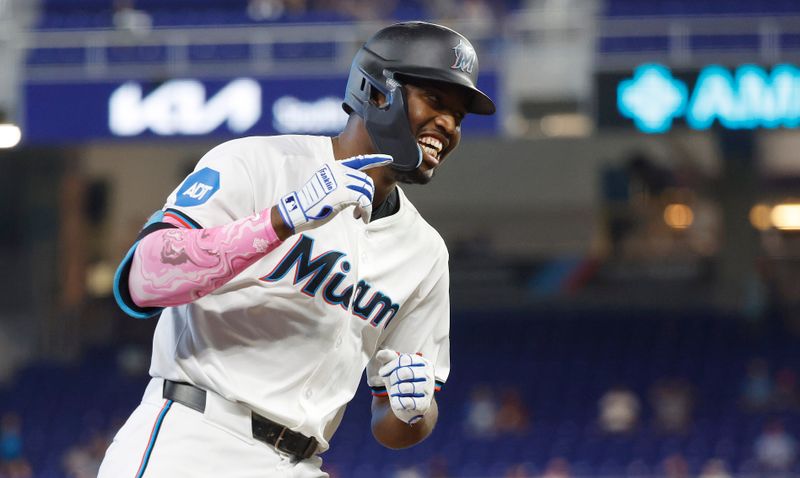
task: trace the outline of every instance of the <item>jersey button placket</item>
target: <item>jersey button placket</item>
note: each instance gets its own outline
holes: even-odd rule
[[[363,240],[361,242],[359,249],[359,257],[362,262],[367,262],[367,248],[365,242],[369,240],[370,236],[370,230],[364,230]]]

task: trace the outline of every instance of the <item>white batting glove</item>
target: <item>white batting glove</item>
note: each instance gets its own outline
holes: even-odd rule
[[[372,180],[362,171],[372,168],[390,164],[393,160],[391,156],[383,154],[361,155],[327,164],[315,173],[303,187],[282,197],[278,205],[279,212],[286,225],[296,233],[308,230],[323,225],[348,206],[355,206],[353,214],[356,219],[362,219],[366,225],[370,221],[374,188]]]
[[[421,356],[414,354],[400,353],[390,350],[380,350],[376,356],[377,360],[384,364],[379,371],[388,393],[392,410],[396,417],[410,425],[422,419],[429,408],[433,398],[435,388],[434,369],[433,364]]]

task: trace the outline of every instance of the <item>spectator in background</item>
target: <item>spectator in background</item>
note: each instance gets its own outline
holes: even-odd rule
[[[661,466],[662,468],[662,472],[661,476],[665,478],[689,478],[689,467],[684,457],[679,452],[666,457],[662,462]]]
[[[743,407],[748,410],[756,412],[763,411],[767,409],[772,401],[774,390],[767,362],[762,358],[753,358],[748,363],[744,380],[741,387],[741,399]]]
[[[568,478],[571,476],[569,464],[566,459],[559,457],[555,457],[550,460],[546,466],[540,478]]]
[[[491,388],[487,385],[481,384],[472,389],[470,399],[467,403],[465,428],[468,433],[474,437],[488,437],[494,434],[497,414],[497,405]]]
[[[250,19],[254,21],[267,21],[279,19],[284,13],[285,9],[284,0],[249,0],[247,7],[247,13]]]
[[[523,402],[517,389],[508,389],[503,394],[495,421],[495,428],[499,434],[510,434],[521,435],[526,433],[529,428],[530,414],[527,408]]]
[[[625,261],[651,261],[656,256],[662,257],[670,255],[672,241],[668,240],[667,227],[663,218],[662,201],[666,192],[677,183],[672,170],[659,164],[650,154],[643,151],[632,151],[625,159],[622,166],[608,168],[603,174],[604,199],[606,200],[606,220],[614,259]],[[570,11],[565,11],[565,15],[570,15]]]
[[[4,462],[8,462],[16,460],[22,457],[21,418],[15,413],[9,412],[4,414],[0,423],[0,459]]]
[[[485,0],[464,0],[460,9],[459,10],[459,19],[462,20],[477,22],[492,22],[494,19],[494,13]]]
[[[604,432],[616,434],[631,432],[637,425],[641,406],[638,397],[629,389],[622,385],[615,385],[604,394],[600,399],[598,404],[599,408],[599,425]]]
[[[141,346],[134,344],[129,344],[121,346],[116,358],[118,369],[127,376],[131,377],[140,378],[147,375],[149,367],[149,357],[146,351]]]
[[[13,462],[3,464],[0,468],[0,475],[4,478],[33,478],[33,473],[30,465],[24,458]]]
[[[145,11],[136,9],[133,0],[115,0],[114,5],[113,24],[119,30],[125,30],[140,36],[145,36],[149,34],[152,29],[152,17]]]
[[[705,463],[698,478],[732,478],[727,469],[727,466],[724,460],[713,458]]]
[[[63,460],[63,466],[68,478],[96,478],[98,474],[100,465],[111,440],[107,433],[99,432],[95,431],[87,442],[74,446],[65,453]]]
[[[531,470],[529,464],[525,463],[518,463],[520,464],[515,464],[509,467],[504,476],[504,478],[534,478],[534,474]]]
[[[797,377],[794,371],[790,368],[784,367],[779,370],[775,376],[775,385],[773,397],[773,408],[778,411],[793,411],[797,409],[798,404],[797,381]]]
[[[674,186],[675,180],[672,170],[665,167],[660,164],[643,151],[635,151],[630,154],[626,161],[626,167],[630,181],[631,194],[634,201],[649,202],[653,199],[658,197],[669,187]]]
[[[305,15],[309,10],[308,0],[284,0],[282,1],[286,14],[293,16],[298,16]]]
[[[430,478],[448,478],[451,476],[449,472],[448,462],[444,456],[440,455],[436,455],[431,458],[429,465],[429,471],[427,477]]]
[[[0,422],[0,475],[4,478],[28,478],[32,477],[32,470],[30,465],[27,460],[23,455],[22,422],[20,416],[13,412],[9,412],[4,414]]]
[[[785,472],[791,469],[795,462],[797,457],[797,440],[786,432],[781,421],[777,420],[772,420],[766,424],[762,432],[755,441],[754,450],[756,458],[763,470],[770,473],[781,472]]]
[[[393,478],[424,478],[424,475],[418,470],[416,466],[411,466],[406,468],[402,468],[398,470],[394,473]]]
[[[654,412],[657,430],[669,434],[678,433],[685,433],[690,429],[693,404],[693,394],[691,385],[683,379],[658,380],[650,389],[650,401]]]
[[[65,454],[63,460],[63,468],[68,478],[89,478],[96,477],[99,471],[100,462],[92,459],[92,458],[86,447],[82,445],[78,445],[70,448]]]

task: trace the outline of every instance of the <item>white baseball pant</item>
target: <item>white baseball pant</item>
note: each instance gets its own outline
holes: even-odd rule
[[[185,406],[162,397],[163,379],[153,378],[147,387],[142,401],[116,435],[107,451],[97,478],[199,478],[203,477],[258,478],[280,477],[285,478],[327,478],[328,474],[321,470],[322,459],[316,455],[301,461],[253,438],[250,410],[243,406],[229,401],[211,392],[207,393],[205,413],[201,413]]]

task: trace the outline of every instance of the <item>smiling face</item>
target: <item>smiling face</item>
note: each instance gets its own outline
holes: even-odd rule
[[[466,107],[470,94],[459,87],[432,81],[413,80],[404,84],[406,94],[408,117],[411,130],[423,151],[423,162],[415,171],[405,172],[393,170],[395,181],[410,184],[426,184],[431,181],[436,171],[446,158],[459,144],[461,136],[461,123],[467,111]]]

